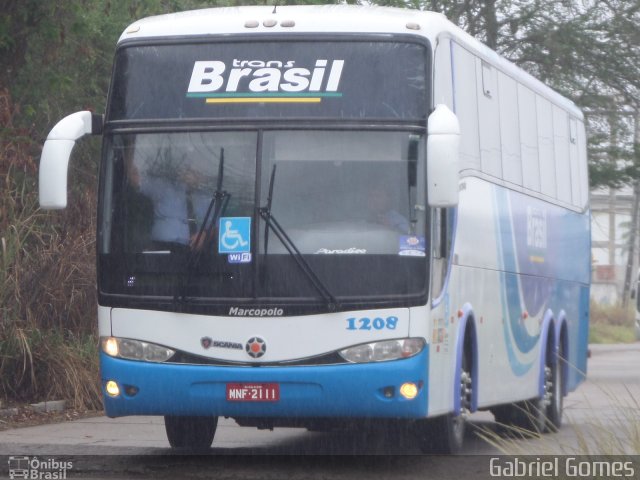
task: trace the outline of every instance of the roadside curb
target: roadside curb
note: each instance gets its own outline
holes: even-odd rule
[[[44,413],[55,412],[61,412],[65,410],[66,406],[66,400],[56,400],[54,401],[47,401],[31,404],[30,407],[36,412]]]

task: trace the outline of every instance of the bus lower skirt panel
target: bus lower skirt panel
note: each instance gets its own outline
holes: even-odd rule
[[[425,418],[428,410],[428,345],[423,352],[412,358],[386,362],[329,366],[295,367],[223,367],[192,365],[158,364],[117,359],[101,353],[101,374],[106,415],[110,417],[133,415],[175,415],[220,416],[239,418]],[[228,393],[232,385],[238,389],[255,387],[269,389],[271,393],[261,394],[262,398],[243,397]],[[400,395],[400,387],[405,383],[414,383],[418,389],[416,397],[410,400]],[[114,397],[105,392],[105,384],[112,380],[119,386],[120,394]],[[277,389],[275,398],[272,389]]]

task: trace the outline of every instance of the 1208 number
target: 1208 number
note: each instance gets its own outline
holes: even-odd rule
[[[347,330],[382,330],[384,329],[395,330],[399,321],[398,317],[391,316],[384,318],[378,317],[371,319],[366,317],[360,318],[352,317],[347,319]]]

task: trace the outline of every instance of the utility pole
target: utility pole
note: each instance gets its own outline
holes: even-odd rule
[[[640,179],[636,179],[633,184],[633,191],[630,228],[629,232],[628,255],[625,272],[625,276],[623,292],[623,307],[626,309],[629,303],[632,281],[637,277],[634,273],[635,255],[635,250],[638,234],[638,214],[640,207]],[[634,162],[637,168],[640,159],[640,109],[636,105],[634,120]]]

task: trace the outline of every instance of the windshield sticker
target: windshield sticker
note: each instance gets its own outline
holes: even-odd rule
[[[225,254],[249,253],[251,249],[250,241],[251,237],[251,217],[221,217],[219,223],[219,232],[218,253]]]
[[[244,252],[242,253],[233,253],[228,255],[228,263],[233,264],[251,263],[252,259],[252,254],[249,252]]]
[[[412,235],[410,236],[401,236],[400,239],[399,251],[399,255],[404,256],[410,256],[423,257],[427,255],[425,253],[426,247],[425,237]]]
[[[187,92],[187,98],[204,98],[206,104],[251,103],[320,103],[323,98],[339,98],[343,95],[338,90],[344,64],[344,60],[335,60],[317,59],[312,68],[298,66],[294,60],[281,61],[277,60],[253,60],[233,59],[230,66],[220,60],[206,61],[195,61]]]
[[[346,249],[333,249],[321,248],[314,253],[316,254],[366,254],[368,250],[353,247]]]

